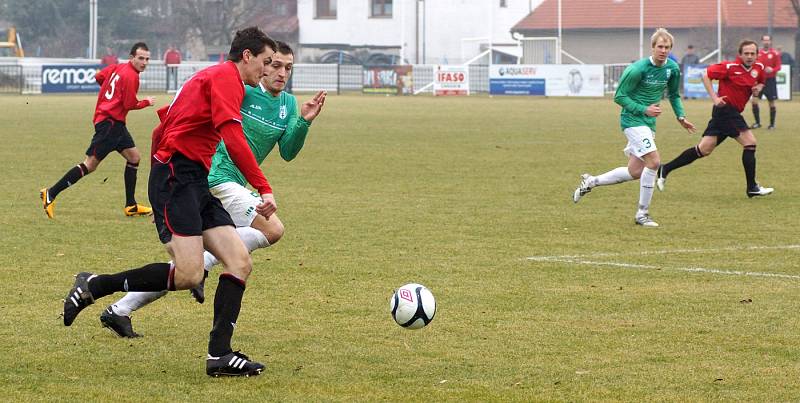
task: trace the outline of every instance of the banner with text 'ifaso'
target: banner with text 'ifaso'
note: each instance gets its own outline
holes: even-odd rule
[[[102,66],[94,65],[42,65],[42,93],[63,93],[86,92],[97,92],[100,88],[95,79],[95,74],[100,70]]]
[[[604,96],[604,65],[492,65],[489,70],[490,94],[515,95],[575,96],[583,96],[600,97]]]

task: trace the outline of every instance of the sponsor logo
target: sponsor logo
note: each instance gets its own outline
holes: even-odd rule
[[[287,108],[285,105],[281,105],[279,109],[279,118],[281,119],[285,119],[287,116],[288,115]]]
[[[515,76],[519,75],[528,76],[532,76],[536,75],[536,67],[501,67],[498,71],[500,76]]]
[[[257,110],[262,110],[261,106],[259,105],[252,104],[248,106],[251,108]]]
[[[95,75],[98,69],[83,67],[60,67],[58,68],[45,68],[42,72],[42,80],[43,84],[63,85],[74,84],[96,84]]]

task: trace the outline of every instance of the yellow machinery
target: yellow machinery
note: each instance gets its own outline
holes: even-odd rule
[[[10,56],[24,57],[24,53],[19,36],[16,31],[15,27],[9,27],[7,34],[7,42],[0,42],[0,55],[7,52],[3,52],[2,49],[9,49]]]

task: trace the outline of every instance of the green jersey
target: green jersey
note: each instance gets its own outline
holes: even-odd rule
[[[297,102],[294,96],[282,91],[278,96],[274,96],[259,85],[259,87],[252,87],[246,86],[246,93],[241,106],[242,122],[244,134],[258,164],[262,164],[277,142],[282,159],[288,161],[292,160],[302,148],[311,123],[299,116]],[[231,159],[222,141],[218,144],[216,152],[212,158],[212,163],[208,178],[209,186],[213,187],[226,182],[234,182],[246,187],[247,182],[244,176]]]
[[[656,127],[656,118],[645,114],[647,107],[653,104],[659,104],[666,88],[671,105],[676,117],[684,117],[684,111],[679,92],[681,82],[679,65],[669,58],[663,66],[656,66],[649,57],[633,63],[624,70],[613,100],[622,107],[620,122],[623,130],[630,127],[647,126],[654,132]]]

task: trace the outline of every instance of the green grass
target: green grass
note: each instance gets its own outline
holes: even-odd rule
[[[0,167],[3,173],[0,213],[0,393],[2,400],[177,401],[402,401],[583,401],[788,401],[800,397],[799,279],[684,271],[690,268],[800,276],[800,249],[783,247],[798,244],[798,200],[796,150],[800,148],[800,103],[779,103],[777,131],[758,130],[758,180],[777,191],[764,199],[746,199],[739,144],[727,140],[713,155],[671,175],[666,192],[655,194],[651,212],[662,227],[652,230],[633,226],[639,182],[597,189],[575,206],[570,199],[580,172],[600,173],[625,163],[617,108],[610,99],[466,98],[331,96],[298,159],[288,164],[271,157],[265,165],[287,232],[279,244],[253,254],[254,265],[233,345],[269,366],[262,376],[249,379],[208,379],[203,372],[213,304],[196,305],[187,292],[174,293],[134,315],[134,326],[145,338],[126,341],[101,328],[97,316],[114,297],[105,298],[86,310],[69,329],[60,323],[61,302],[77,271],[114,272],[167,258],[149,218],[124,218],[123,162],[112,154],[98,170],[58,197],[55,220],[47,220],[37,198],[39,188],[51,185],[81,158],[92,135],[93,96],[4,96],[0,98]],[[421,331],[407,331],[392,323],[387,302],[394,287],[417,281],[432,289],[440,308],[433,323]],[[659,123],[658,144],[665,162],[699,139],[684,134],[668,111]],[[128,125],[145,155],[156,118],[153,109],[130,112]],[[710,113],[709,101],[687,101],[688,118],[703,129]],[[561,260],[527,260],[529,256],[581,255],[584,265]],[[147,163],[139,172],[139,200],[146,201]],[[211,295],[217,283],[214,275],[207,286]]]

